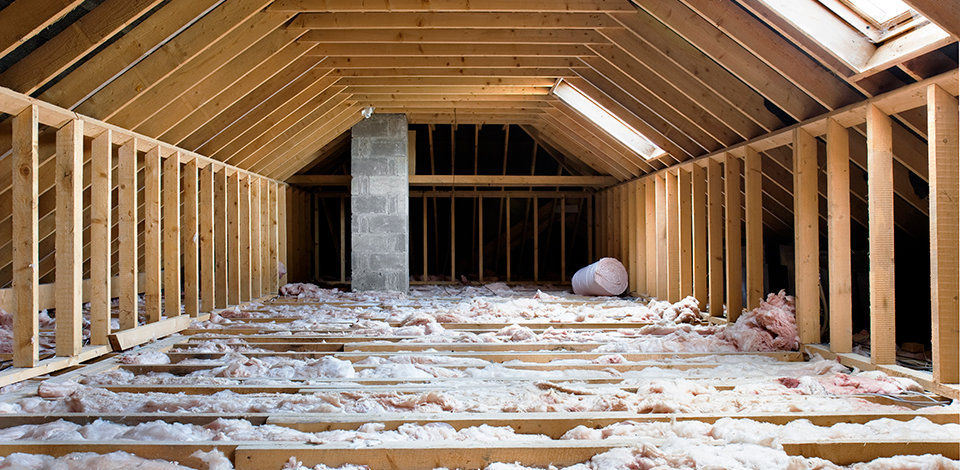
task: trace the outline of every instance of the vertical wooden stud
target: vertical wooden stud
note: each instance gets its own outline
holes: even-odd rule
[[[184,164],[182,181],[183,185],[183,210],[181,232],[181,248],[183,252],[183,300],[185,307],[184,313],[192,317],[199,316],[199,238],[198,207],[199,185],[198,162],[194,157]]]
[[[277,232],[278,240],[277,242],[278,252],[277,256],[278,270],[283,274],[278,277],[278,294],[279,292],[279,286],[287,285],[288,273],[288,247],[287,224],[287,194],[290,188],[285,184],[278,184],[277,189]]]
[[[645,198],[644,186],[643,181],[637,181],[632,192],[633,208],[635,215],[635,224],[633,229],[636,233],[637,238],[634,248],[636,253],[634,256],[637,275],[637,286],[636,294],[647,293],[647,270],[645,265],[646,257],[645,251],[647,246],[646,235],[646,221]]]
[[[250,245],[251,268],[250,272],[251,278],[251,299],[258,299],[262,296],[261,275],[261,269],[262,257],[261,253],[262,245],[260,213],[261,199],[260,195],[261,187],[261,179],[250,177]],[[314,217],[315,223],[319,219],[315,212]],[[315,264],[314,269],[318,270],[318,265]],[[314,197],[314,201],[316,204],[316,198]]]
[[[560,253],[560,278],[561,282],[566,282],[567,275],[566,236],[567,229],[566,222],[566,199],[563,197],[560,198]]]
[[[722,172],[720,164],[712,159],[708,159],[706,166],[707,179],[708,223],[707,222],[709,258],[708,262],[709,290],[708,294],[710,315],[716,317],[724,317],[723,296],[724,283],[723,274],[723,225],[722,188]]]
[[[692,236],[691,191],[691,173],[689,169],[678,168],[678,190],[679,204],[678,208],[679,222],[679,259],[680,291],[678,297],[682,298],[693,294]]]
[[[594,200],[595,196],[591,194],[592,195],[587,196],[585,203],[587,211],[587,236],[588,262],[593,262],[595,249],[594,246],[595,226],[594,213]]]
[[[656,224],[657,230],[657,264],[658,280],[657,297],[666,300],[670,298],[669,277],[669,240],[667,190],[667,175],[661,174],[656,175],[656,194],[657,216]]]
[[[13,330],[14,339],[13,362],[14,367],[34,367],[39,361],[39,352],[38,235],[38,167],[39,163],[38,148],[38,107],[32,104],[14,117],[12,127],[12,164],[13,172],[12,202],[13,252],[13,288],[16,300]]]
[[[339,212],[340,218],[339,222],[340,234],[339,250],[340,274],[340,283],[346,283],[346,222],[346,209],[345,202],[346,198],[342,197],[338,198],[339,202]]]
[[[819,306],[819,234],[817,145],[814,137],[802,128],[794,130],[794,198],[796,315],[801,343],[820,343]]]
[[[239,200],[239,232],[240,242],[239,246],[240,252],[240,297],[242,302],[246,302],[252,299],[252,259],[251,254],[252,232],[251,209],[251,176],[245,175],[240,179]],[[302,193],[300,200],[302,220],[309,221],[307,214],[309,207],[308,201]],[[307,277],[307,256],[298,260],[303,266],[303,277]],[[302,247],[305,252],[306,244],[306,235],[308,231],[304,229],[301,233]],[[304,228],[309,227],[306,223]]]
[[[750,146],[746,146],[744,160],[745,226],[745,235],[746,293],[746,309],[756,308],[763,299],[764,280],[763,275],[763,227],[762,188],[762,166],[761,155]]]
[[[162,304],[161,292],[162,288],[161,241],[161,165],[160,146],[155,146],[146,152],[144,159],[144,229],[143,233],[144,261],[144,309],[147,322],[158,322],[161,316]]]
[[[138,297],[138,252],[137,173],[137,161],[138,143],[136,137],[121,145],[118,155],[118,214],[119,236],[119,285],[117,290],[119,299],[119,325],[121,330],[137,327],[139,306]]]
[[[657,251],[658,238],[657,225],[658,216],[656,202],[656,176],[646,179],[644,184],[646,221],[646,262],[647,294],[652,297],[659,295],[658,286],[659,282],[657,264],[658,266]]]
[[[484,231],[483,226],[484,219],[483,212],[483,196],[477,196],[478,220],[477,230],[478,248],[478,278],[482,283],[484,276],[484,242],[483,235]],[[426,234],[426,230],[424,228],[424,234]]]
[[[270,250],[269,257],[269,287],[272,294],[279,294],[279,254],[280,250],[279,245],[279,184],[274,181],[269,183],[270,190],[269,197],[269,235],[270,233],[269,246]]]
[[[82,326],[82,280],[83,262],[82,243],[83,222],[82,217],[83,195],[83,121],[74,119],[70,121],[56,132],[56,231],[55,252],[56,274],[55,288],[56,324],[56,355],[61,356],[74,356],[80,353],[82,346],[81,330]]]
[[[228,254],[227,243],[228,237],[227,224],[227,183],[226,168],[222,168],[214,173],[213,220],[213,241],[215,257],[214,264],[214,308],[221,309],[227,307],[228,265]]]
[[[677,175],[668,172],[665,175],[666,187],[667,243],[666,241],[668,282],[667,298],[672,302],[680,301],[680,252],[679,215],[679,202],[678,179]]]
[[[272,251],[272,246],[270,232],[270,202],[271,182],[262,178],[260,188],[260,201],[261,247],[260,251],[261,255],[261,277],[260,281],[261,285],[261,296],[265,296],[272,293],[272,279],[276,277],[271,272],[271,267],[270,262]]]
[[[699,301],[701,306],[707,307],[708,302],[708,274],[709,258],[707,248],[707,220],[708,206],[706,197],[707,187],[707,173],[704,167],[696,164],[692,166],[691,177],[691,196],[693,263],[693,295]]]
[[[533,227],[534,225],[533,234],[533,263],[534,281],[539,281],[539,218],[540,212],[538,198],[533,196]],[[563,274],[561,269],[561,279]]]
[[[638,239],[637,212],[637,205],[636,188],[639,184],[634,181],[625,185],[628,235],[628,259],[626,265],[628,267],[629,291],[632,295],[640,291],[638,282],[640,270],[638,260]]]
[[[227,279],[228,283],[227,292],[227,303],[231,305],[237,305],[241,303],[241,270],[240,245],[241,241],[240,222],[240,172],[235,172],[227,178],[226,188],[227,232]],[[285,230],[285,225],[280,226]]]
[[[429,251],[428,222],[428,200],[426,196],[422,196],[422,211],[423,215],[422,224],[422,281],[426,282],[428,278],[428,255]]]
[[[938,85],[930,85],[927,90],[928,132],[928,158],[930,193],[930,235],[933,370],[934,381],[940,383],[960,383],[960,314],[958,277],[960,277],[960,252],[958,234],[960,190],[958,156],[958,103],[955,97]]]
[[[451,195],[450,200],[450,278],[452,282],[456,282],[456,277],[455,273],[456,267],[456,223],[455,198]],[[454,139],[454,126],[451,126],[451,139]],[[451,171],[453,171],[453,153],[451,156]],[[452,140],[451,145],[454,145]]]
[[[742,195],[740,187],[742,160],[735,156],[727,153],[724,164],[725,229],[726,265],[726,284],[727,290],[726,301],[728,321],[735,321],[740,316],[743,306],[742,282],[743,278],[742,251]]]
[[[852,286],[850,222],[850,191],[849,168],[850,164],[849,131],[834,119],[827,119],[827,142],[828,230],[829,305],[830,349],[837,353],[848,353],[852,351]]]
[[[92,140],[91,152],[91,168],[90,249],[90,301],[91,345],[107,345],[110,331],[111,305],[111,259],[112,243],[111,231],[112,223],[112,131],[108,129]]]
[[[214,223],[214,169],[211,163],[199,169],[199,185],[200,193],[198,210],[199,214],[200,291],[201,311],[210,313],[215,307],[215,293],[216,283]]]
[[[163,289],[164,313],[167,318],[181,315],[181,256],[180,247],[181,231],[180,208],[180,152],[176,151],[164,160],[162,167],[163,186],[162,190],[163,208]]]
[[[507,196],[505,201],[506,207],[505,216],[506,214],[506,276],[508,283],[511,279],[511,256],[512,248],[511,225],[511,201],[509,196]]]

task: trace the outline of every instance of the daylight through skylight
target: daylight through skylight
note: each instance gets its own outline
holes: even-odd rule
[[[560,81],[553,89],[553,93],[570,106],[582,114],[612,136],[638,154],[647,159],[657,158],[665,153],[665,152],[635,129],[625,123],[619,118],[577,88],[564,81]]]

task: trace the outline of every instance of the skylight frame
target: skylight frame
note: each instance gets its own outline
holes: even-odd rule
[[[870,10],[878,7],[868,4],[874,0],[815,0],[821,5],[840,17],[843,21],[861,33],[872,43],[879,45],[897,36],[927,24],[928,20],[914,10],[908,5],[904,4],[905,9],[901,12],[888,18],[877,18]],[[902,3],[902,0],[889,0]]]
[[[609,135],[646,160],[653,160],[666,155],[666,152],[641,133],[580,89],[561,79],[555,84],[550,93],[582,115]]]

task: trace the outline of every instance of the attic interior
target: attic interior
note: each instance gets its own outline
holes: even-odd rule
[[[2,0],[0,13],[0,468],[314,469],[554,469],[960,468],[960,180],[957,0]]]

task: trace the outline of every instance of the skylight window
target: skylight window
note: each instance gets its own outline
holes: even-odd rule
[[[910,15],[911,8],[900,0],[844,0],[848,5],[860,14],[882,28],[889,23]]]
[[[553,93],[568,105],[583,115],[599,127],[638,154],[647,159],[657,158],[667,153],[656,145],[632,127],[628,125],[619,118],[580,90],[561,79],[553,89]]]

